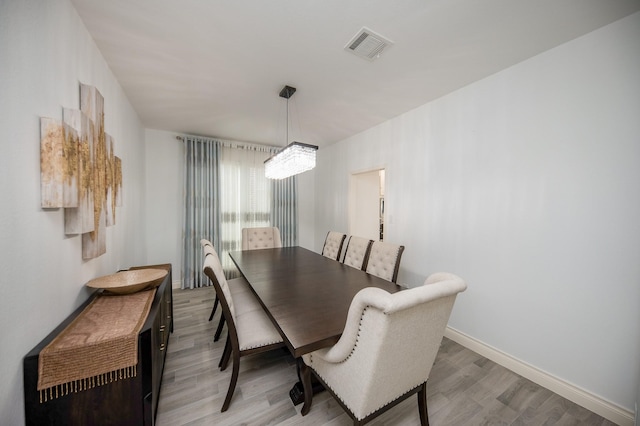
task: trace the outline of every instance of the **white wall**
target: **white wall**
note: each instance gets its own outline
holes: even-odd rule
[[[147,129],[145,134],[146,144],[146,182],[145,201],[148,213],[146,220],[147,248],[147,259],[149,263],[172,263],[172,271],[174,287],[179,287],[181,282],[182,213],[183,205],[183,159],[184,151],[182,142],[176,139],[176,133]]]
[[[145,261],[145,207],[142,193],[144,189],[144,131],[138,118],[75,11],[68,0],[3,0],[0,4],[0,196],[2,203],[0,214],[0,272],[2,276],[0,287],[0,406],[0,424],[5,425],[23,425],[24,421],[22,357],[90,295],[83,285],[91,279]],[[62,118],[62,107],[79,108],[79,82],[95,86],[104,95],[105,129],[115,139],[115,154],[121,157],[123,166],[123,206],[117,209],[117,224],[106,231],[107,253],[95,259],[82,261],[81,236],[65,236],[63,211],[40,209],[40,135],[39,116]]]
[[[319,248],[328,229],[347,229],[348,181],[351,172],[383,166],[387,171],[385,240],[406,245],[398,282],[418,286],[429,274],[442,270],[457,273],[468,281],[469,289],[458,298],[449,326],[631,412],[638,391],[640,348],[640,159],[640,12],[626,18],[510,68],[332,146],[319,150],[316,180],[315,250]]]

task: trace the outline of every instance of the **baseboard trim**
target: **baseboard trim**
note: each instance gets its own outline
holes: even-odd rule
[[[558,378],[518,359],[448,326],[444,335],[448,338],[514,372],[599,415],[621,426],[634,426],[634,413],[627,410],[609,401],[605,400],[574,385]]]

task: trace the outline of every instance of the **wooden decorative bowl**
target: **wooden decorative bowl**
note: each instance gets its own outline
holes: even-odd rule
[[[124,271],[109,275],[96,278],[86,283],[87,287],[99,289],[103,289],[108,292],[116,294],[128,294],[150,288],[156,287],[160,285],[168,272],[163,269],[140,269]]]

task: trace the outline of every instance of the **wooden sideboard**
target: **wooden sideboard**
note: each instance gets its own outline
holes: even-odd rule
[[[68,394],[42,403],[37,389],[38,373],[38,359],[40,351],[45,347],[77,317],[100,292],[96,292],[24,357],[24,384],[26,425],[66,425],[154,425],[169,335],[173,330],[172,280],[170,264],[133,267],[129,269],[156,268],[166,269],[168,273],[156,293],[148,316],[138,336],[138,355],[137,376],[119,380],[83,391]]]

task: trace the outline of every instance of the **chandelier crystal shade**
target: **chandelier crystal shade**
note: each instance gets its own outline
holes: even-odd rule
[[[285,147],[282,151],[271,157],[265,161],[265,176],[270,179],[282,179],[313,169],[316,164],[316,154],[317,146],[297,142],[293,142]]]
[[[265,169],[265,177],[271,179],[284,179],[312,169],[316,166],[316,154],[317,146],[298,142],[292,142],[283,148],[281,151],[264,161]],[[286,85],[280,92],[280,97],[287,98],[287,142],[288,144],[289,112],[288,100],[295,93],[296,89]]]

